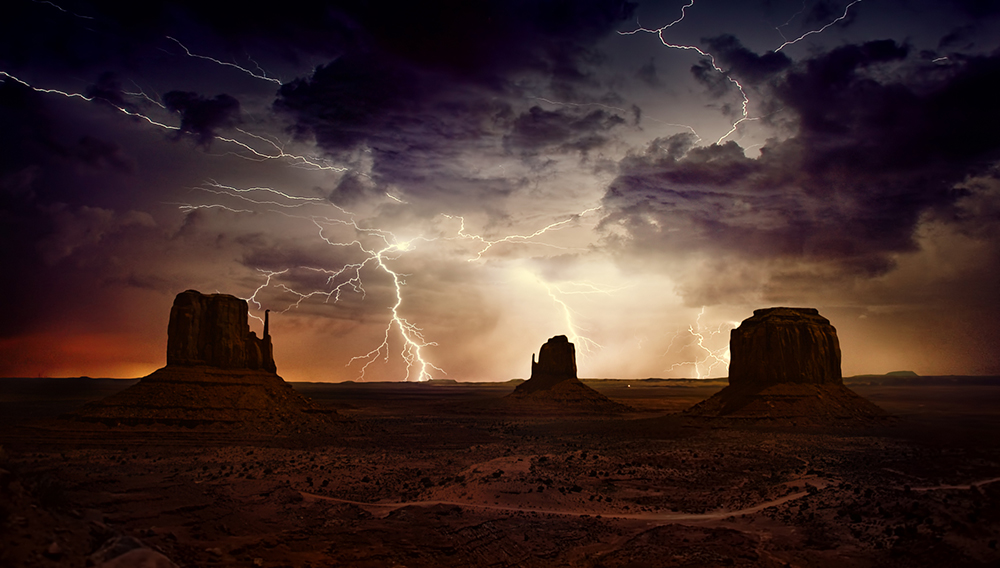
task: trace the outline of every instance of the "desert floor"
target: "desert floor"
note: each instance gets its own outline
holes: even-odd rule
[[[884,423],[856,426],[766,422],[752,425],[690,419],[678,412],[716,392],[725,382],[595,381],[587,383],[636,412],[598,417],[539,408],[516,413],[497,403],[514,385],[440,384],[295,384],[296,389],[351,420],[332,426],[328,435],[249,438],[221,427],[111,427],[67,422],[56,417],[132,383],[82,379],[0,379],[0,566],[82,566],[99,564],[114,543],[142,544],[182,566],[838,566],[1000,566],[1000,381],[925,381],[850,385],[895,416]]]

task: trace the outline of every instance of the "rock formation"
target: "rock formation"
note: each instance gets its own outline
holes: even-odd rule
[[[276,373],[276,367],[273,360],[271,339],[269,333],[268,312],[265,312],[263,338],[258,338],[248,327],[248,305],[246,301],[227,294],[204,295],[192,289],[177,295],[171,309],[168,327],[167,356],[167,365],[193,366],[204,365],[227,369],[261,369]]]
[[[125,390],[99,401],[85,405],[74,417],[79,420],[117,424],[219,425],[232,429],[273,433],[317,430],[336,416],[335,412],[322,410],[297,393],[276,372],[269,329],[269,318],[266,312],[262,339],[249,330],[247,301],[225,294],[204,295],[189,289],[177,295],[170,312],[167,343],[167,365]]]
[[[790,419],[806,423],[848,419],[870,419],[885,416],[884,411],[844,386],[841,371],[841,353],[835,328],[813,308],[793,308],[777,307],[758,310],[731,332],[730,351],[729,386],[685,412],[690,415],[753,419]]]
[[[731,385],[769,385],[785,383],[820,384],[842,384],[841,367],[841,353],[835,328],[813,308],[783,308],[755,309],[753,316],[743,321],[738,328],[731,331],[729,381]]]
[[[540,349],[537,363],[532,353],[531,374],[529,380],[519,385],[515,392],[526,394],[553,387],[560,382],[577,378],[577,371],[575,357],[575,345],[569,342],[565,335],[551,337]]]
[[[540,349],[537,362],[532,354],[531,378],[516,387],[514,392],[505,397],[508,401],[522,407],[529,406],[557,407],[584,410],[607,411],[617,412],[629,410],[629,407],[615,402],[580,381],[577,377],[577,370],[575,358],[575,347],[564,334],[550,338]]]

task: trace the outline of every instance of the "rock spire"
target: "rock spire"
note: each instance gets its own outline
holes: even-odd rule
[[[505,398],[510,402],[520,408],[536,407],[551,410],[559,409],[592,412],[616,412],[629,411],[629,407],[613,401],[580,381],[577,377],[577,369],[575,357],[575,347],[564,334],[550,338],[539,350],[537,363],[533,353],[530,378],[516,387],[514,391]]]

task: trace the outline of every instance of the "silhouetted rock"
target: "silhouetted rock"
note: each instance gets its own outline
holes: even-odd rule
[[[525,394],[552,387],[560,382],[570,379],[577,379],[577,370],[575,358],[575,347],[564,334],[550,338],[540,349],[537,363],[533,353],[530,379],[518,386],[515,392],[519,391]]]
[[[263,338],[259,338],[249,330],[247,301],[225,294],[205,295],[193,290],[188,290],[177,295],[171,309],[168,327],[167,364],[184,366],[205,365],[228,369],[261,369],[276,373],[266,311]]]
[[[743,321],[737,329],[731,330],[729,380],[730,385],[768,385],[788,383],[815,384],[842,384],[841,367],[841,353],[835,328],[813,308],[790,308],[779,307],[755,310],[753,316]]]
[[[77,419],[114,425],[165,424],[190,426],[215,424],[229,428],[278,434],[318,430],[337,416],[334,411],[321,409],[293,390],[291,386],[275,373],[267,312],[262,340],[248,330],[247,301],[225,294],[204,295],[192,290],[178,294],[171,309],[168,331],[167,365],[124,390],[99,401],[87,404],[73,416]]]
[[[686,415],[746,419],[771,419],[794,420],[802,423],[865,420],[887,416],[883,410],[844,386],[841,371],[841,353],[835,328],[813,308],[793,308],[778,307],[758,310],[731,332],[730,352],[729,385],[708,399],[688,409]]]
[[[550,338],[540,349],[537,363],[533,354],[531,378],[519,385],[505,399],[519,406],[536,406],[566,408],[581,410],[608,411],[617,412],[631,410],[627,406],[613,401],[580,381],[577,377],[577,370],[575,358],[575,347],[564,334]]]

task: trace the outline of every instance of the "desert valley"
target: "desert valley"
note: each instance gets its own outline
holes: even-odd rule
[[[285,383],[266,369],[268,349],[209,349],[208,345],[271,345],[269,336],[245,342],[245,311],[218,308],[233,297],[180,295],[171,314],[167,367],[140,381],[86,379],[5,379],[0,382],[0,527],[0,565],[5,566],[831,566],[993,566],[1000,558],[1000,377],[920,377],[905,373],[840,379],[835,330],[815,310],[761,309],[733,337],[766,358],[770,375],[755,378],[753,358],[731,368],[730,380],[578,379],[572,343],[557,335],[542,347],[529,380],[503,383]],[[764,328],[785,348],[776,354],[754,344]],[[810,347],[782,360],[807,335]],[[821,363],[836,354],[837,368]],[[780,376],[794,366],[799,378]]]

